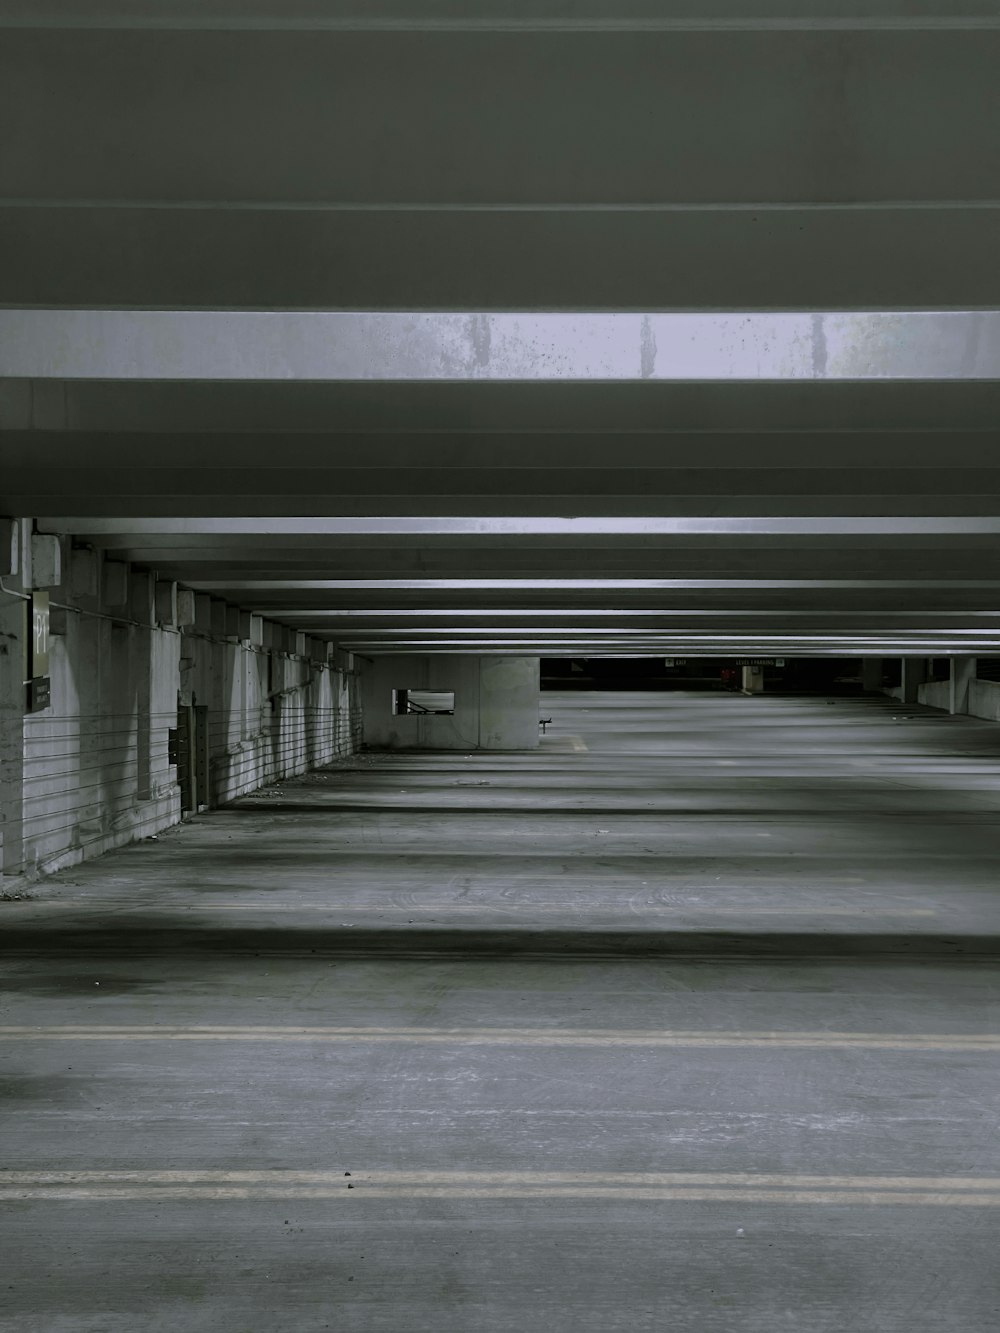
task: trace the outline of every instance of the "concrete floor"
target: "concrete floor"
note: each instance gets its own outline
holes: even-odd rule
[[[984,1333],[1000,1323],[997,1239],[1000,1216],[1000,874],[1000,727],[873,700],[546,693],[554,724],[537,754],[363,756],[240,802],[171,833],[45,881],[30,902],[0,903],[4,948],[0,1041],[2,1333],[576,1333],[615,1330],[788,1333]]]

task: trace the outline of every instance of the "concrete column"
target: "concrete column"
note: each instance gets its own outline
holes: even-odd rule
[[[862,687],[865,692],[879,692],[882,687],[882,657],[864,658],[862,665]]]
[[[213,625],[212,612],[212,597],[207,594],[194,594],[194,607],[193,628],[196,633],[207,636],[211,634]]]
[[[161,626],[167,628],[176,628],[178,624],[178,584],[174,581],[163,581],[157,580],[154,585],[156,622]]]
[[[127,606],[129,599],[129,563],[105,560],[101,571],[102,583],[102,605],[107,610],[114,610]]]
[[[976,678],[977,658],[964,656],[950,658],[949,693],[949,713],[954,714],[968,714],[969,708],[971,683]]]
[[[234,606],[227,606],[225,616],[225,629],[227,637],[241,642],[250,640],[251,636],[253,618],[251,613]]]
[[[24,764],[25,658],[27,643],[27,602],[13,592],[0,591],[0,874],[13,876],[23,869]],[[12,589],[21,582],[17,576],[7,574],[4,585]]]
[[[923,657],[906,657],[902,659],[901,684],[901,702],[907,705],[915,705],[918,701],[918,687],[926,681],[927,671],[927,659]]]
[[[742,692],[749,694],[763,692],[764,684],[763,667],[745,666],[742,669]]]
[[[29,598],[33,583],[31,519],[7,519],[0,560],[6,592],[0,590],[0,875],[14,875],[24,871],[24,723],[31,631]]]
[[[132,627],[130,642],[130,667],[136,712],[137,762],[137,800],[149,800],[152,796],[152,680],[151,629],[155,616],[155,577],[149,572],[131,571],[128,588],[130,616],[138,624]]]

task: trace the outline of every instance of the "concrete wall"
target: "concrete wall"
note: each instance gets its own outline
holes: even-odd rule
[[[180,676],[180,701],[208,706],[211,804],[220,804],[276,780],[304,772],[355,751],[361,743],[360,697],[356,675],[332,662],[306,655],[301,635],[291,636],[287,648],[184,632]]]
[[[539,659],[531,658],[476,657],[469,655],[405,655],[380,657],[364,667],[363,680],[364,741],[369,747],[463,750],[489,749],[506,750],[536,748],[539,740]],[[401,688],[455,691],[455,710],[452,716],[393,715],[392,690]]]
[[[970,683],[969,700],[969,715],[996,721],[1000,721],[1000,683],[982,680],[975,680]]]
[[[152,573],[104,563],[98,551],[74,551],[66,542],[58,582],[49,589],[53,609],[49,672],[52,700],[42,712],[25,714],[22,661],[26,599],[33,587],[30,561],[4,577],[0,606],[0,868],[4,881],[64,867],[161,830],[181,819],[181,797],[176,768],[168,758],[168,732],[177,726],[179,704],[207,706],[209,778],[204,804],[214,805],[353,752],[361,743],[360,693],[352,659],[322,643],[214,600],[159,582]]]
[[[917,688],[917,700],[920,704],[949,711],[950,707],[950,681],[934,681],[920,684]]]
[[[968,708],[958,708],[962,714],[1000,722],[1000,683],[973,678],[968,683]],[[951,712],[952,702],[952,681],[933,681],[920,684],[917,688],[918,704]],[[886,688],[883,693],[899,699],[901,695],[901,686],[893,689]]]
[[[69,864],[158,831],[180,819],[180,799],[174,771],[167,762],[167,727],[175,725],[178,637],[156,628],[122,625],[92,614],[69,614],[63,633],[52,638],[50,654],[51,707],[23,718],[23,873]],[[139,638],[148,667],[145,673],[136,670]],[[139,694],[146,690],[150,708],[140,710]],[[4,863],[4,873],[16,873],[20,867]],[[146,731],[140,747],[140,724]]]

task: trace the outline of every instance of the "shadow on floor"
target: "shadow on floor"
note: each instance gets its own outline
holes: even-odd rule
[[[122,914],[98,924],[84,926],[68,921],[7,925],[3,953],[6,957],[87,953],[88,958],[124,954],[152,958],[206,953],[220,955],[326,955],[340,958],[393,959],[451,956],[464,959],[517,960],[529,957],[547,960],[662,958],[674,961],[737,958],[766,960],[769,964],[876,958],[885,965],[941,960],[995,963],[1000,956],[1000,935],[805,932],[633,930],[464,927],[407,928],[300,925],[218,926],[181,922],[176,915],[143,913],[141,919]]]

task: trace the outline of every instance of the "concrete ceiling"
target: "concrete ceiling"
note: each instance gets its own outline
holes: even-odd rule
[[[1000,652],[1000,0],[497,0],[477,6],[450,0],[0,0],[0,416],[4,509],[314,634],[369,653],[406,649],[571,652]]]

